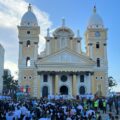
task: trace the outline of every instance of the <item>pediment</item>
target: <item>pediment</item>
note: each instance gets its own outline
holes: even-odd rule
[[[76,52],[68,48],[66,48],[62,50],[51,55],[45,57],[38,61],[38,64],[62,64],[66,63],[75,64],[88,65],[92,65],[96,63],[88,57],[83,55],[79,54]]]

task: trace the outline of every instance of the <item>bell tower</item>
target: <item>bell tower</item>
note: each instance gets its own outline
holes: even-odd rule
[[[19,59],[18,63],[19,71],[19,79],[20,87],[24,90],[22,91],[28,93],[33,94],[34,94],[34,83],[35,77],[34,77],[36,73],[35,66],[35,64],[34,64],[37,59],[38,53],[38,45],[39,41],[40,27],[38,25],[37,19],[35,15],[32,11],[32,7],[29,3],[28,10],[23,16],[21,22],[19,27],[18,25],[18,30],[19,46]]]
[[[90,18],[85,35],[86,41],[86,55],[90,57],[90,58],[96,62],[95,72],[94,74],[93,81],[93,85],[94,83],[92,90],[93,88],[93,93],[102,95],[106,95],[107,93],[107,88],[108,84],[107,79],[108,69],[107,52],[107,30],[104,26],[102,18],[97,14],[96,8],[94,5],[93,13],[91,17]]]

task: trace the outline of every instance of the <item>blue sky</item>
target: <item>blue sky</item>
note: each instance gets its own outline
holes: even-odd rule
[[[40,25],[43,32],[41,38],[40,45],[40,52],[44,47],[44,42],[43,37],[46,33],[46,30],[49,26],[51,30],[61,25],[61,19],[64,17],[66,21],[66,26],[69,26],[76,34],[77,28],[78,30],[79,28],[82,39],[82,46],[84,43],[84,35],[90,15],[92,14],[93,6],[96,5],[97,9],[97,11],[102,18],[104,22],[105,27],[108,28],[108,42],[107,40],[108,46],[108,52],[109,72],[109,76],[113,76],[119,83],[120,79],[120,72],[119,67],[120,69],[120,62],[119,64],[120,59],[119,48],[120,41],[119,37],[120,33],[119,27],[120,29],[120,13],[119,15],[120,7],[120,0],[114,0],[116,1],[110,0],[9,0],[3,1],[5,0],[0,0],[0,42],[4,47],[6,51],[5,58],[5,67],[12,68],[10,67],[14,65],[14,71],[17,70],[18,52],[18,45],[17,30],[17,26],[18,24],[19,26],[22,15],[26,12],[28,3],[30,3],[33,5],[33,9],[37,16],[39,24]],[[9,38],[6,38],[6,34],[9,35]],[[13,43],[15,44],[13,47]]]

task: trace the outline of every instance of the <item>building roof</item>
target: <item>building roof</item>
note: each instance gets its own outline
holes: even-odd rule
[[[63,17],[62,22],[62,26],[58,27],[53,33],[53,36],[60,36],[58,35],[62,36],[63,35],[64,37],[65,33],[68,37],[69,36],[73,37],[74,36],[74,32],[68,27],[66,27],[65,23],[65,19]],[[62,33],[62,34],[61,35],[61,33]]]
[[[96,7],[94,5],[93,13],[90,18],[88,24],[88,28],[103,28],[104,26],[103,20],[102,19],[99,15],[96,10]]]
[[[30,3],[28,7],[28,11],[23,15],[21,22],[21,26],[38,26],[38,24],[37,19],[35,15],[32,11],[32,7]]]

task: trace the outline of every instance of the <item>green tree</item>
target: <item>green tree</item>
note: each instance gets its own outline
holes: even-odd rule
[[[3,93],[6,95],[10,94],[8,95],[14,95],[18,88],[18,80],[14,80],[13,77],[13,76],[5,74],[3,77]]]

